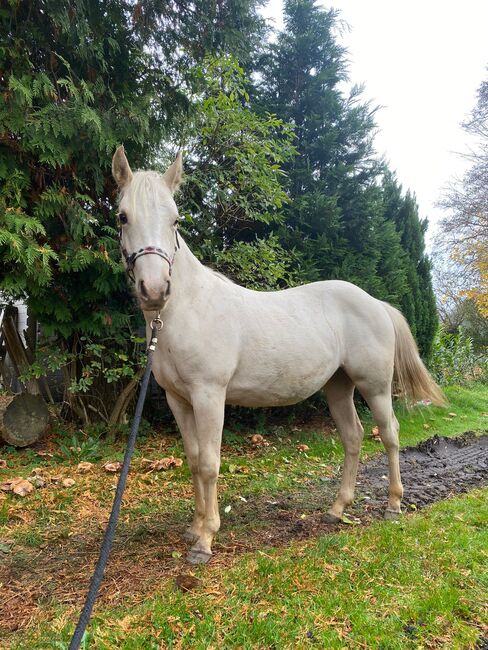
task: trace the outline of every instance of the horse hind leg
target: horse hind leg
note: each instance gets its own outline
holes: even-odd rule
[[[326,521],[333,523],[339,522],[342,518],[345,507],[353,502],[359,461],[359,457],[364,431],[356,411],[353,399],[354,391],[354,384],[343,370],[339,369],[328,382],[324,388],[330,411],[335,422],[345,451],[345,456],[340,488],[336,499],[332,506],[325,516]]]
[[[370,391],[366,388],[358,387],[361,393],[368,404],[374,419],[378,427],[380,436],[387,453],[389,469],[389,493],[388,504],[384,514],[385,519],[398,519],[401,514],[401,501],[403,494],[403,488],[401,480],[399,460],[399,424],[393,411],[390,384],[386,389],[379,393],[376,391]]]

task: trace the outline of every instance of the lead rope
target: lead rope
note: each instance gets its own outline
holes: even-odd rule
[[[123,493],[125,488],[131,459],[134,449],[151,372],[153,354],[158,340],[157,335],[164,325],[159,315],[151,321],[151,339],[147,351],[147,363],[141,383],[141,387],[129,436],[120,475],[115,494],[111,512],[95,569],[83,609],[69,645],[69,650],[78,650],[83,639],[85,631],[90,619],[92,611],[104,573],[109,556],[119,515]]]

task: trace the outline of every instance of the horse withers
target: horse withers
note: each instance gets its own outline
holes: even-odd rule
[[[177,232],[179,214],[173,197],[182,179],[181,154],[164,174],[148,171],[131,172],[123,147],[117,148],[111,167],[120,191],[119,218],[122,258],[135,286],[135,292],[148,325],[159,310],[164,323],[152,365],[157,383],[165,390],[167,399],[181,433],[195,491],[195,516],[184,537],[193,543],[187,559],[193,564],[209,561],[212,541],[220,526],[217,492],[225,404],[251,407],[293,405],[323,388],[345,450],[344,468],[338,496],[325,516],[329,522],[340,522],[345,507],[353,501],[363,430],[352,399],[356,387],[369,406],[388,455],[389,471],[389,494],[385,518],[398,518],[401,512],[402,486],[399,465],[399,426],[392,407],[392,383],[401,395],[415,401],[426,400],[442,406],[444,397],[423,364],[407,323],[399,311],[348,282],[330,280],[272,292],[249,290],[234,283],[200,263]]]

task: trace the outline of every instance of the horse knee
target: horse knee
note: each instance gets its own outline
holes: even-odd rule
[[[216,481],[219,475],[220,463],[220,459],[202,459],[200,456],[200,460],[198,468],[199,473],[202,479],[207,482],[210,481]]]

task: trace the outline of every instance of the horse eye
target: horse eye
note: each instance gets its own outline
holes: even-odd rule
[[[179,219],[176,219],[173,225],[175,226],[173,227],[177,227],[179,222]]]
[[[124,225],[127,224],[128,220],[127,216],[124,212],[120,212],[118,216],[120,224]]]

